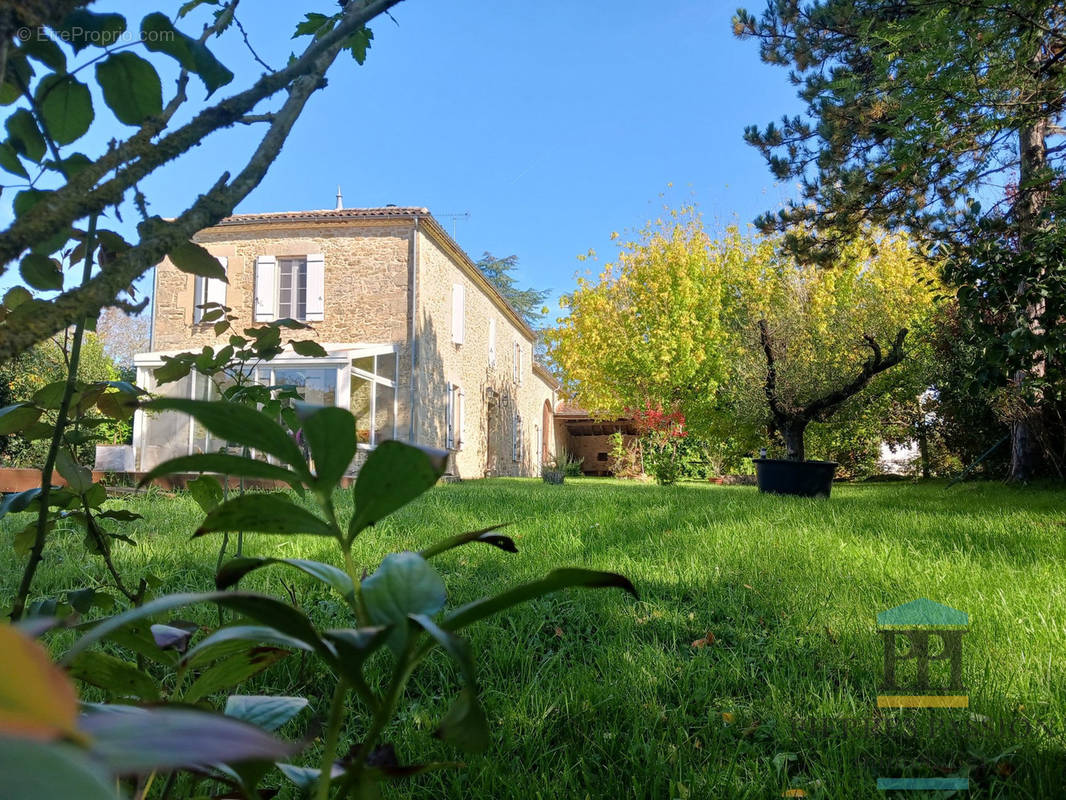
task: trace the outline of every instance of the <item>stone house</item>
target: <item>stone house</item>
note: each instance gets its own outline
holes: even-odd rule
[[[304,358],[289,350],[258,370],[257,380],[268,385],[295,385],[307,401],[347,408],[355,415],[361,460],[380,441],[394,439],[451,450],[451,473],[460,478],[539,475],[541,464],[555,456],[554,412],[558,383],[533,357],[534,333],[426,209],[391,207],[235,215],[200,233],[194,239],[220,260],[227,273],[227,283],[182,273],[166,259],[155,269],[151,351],[135,358],[141,386],[166,395],[205,398],[216,396],[217,388],[197,373],[180,382],[156,386],[151,370],[167,355],[221,344],[209,324],[200,323],[200,303],[219,302],[233,309],[240,326],[289,316],[311,324],[314,338],[330,353],[327,358]],[[215,450],[222,445],[186,416],[171,412],[152,415],[138,412],[133,428],[137,471],[178,455]]]

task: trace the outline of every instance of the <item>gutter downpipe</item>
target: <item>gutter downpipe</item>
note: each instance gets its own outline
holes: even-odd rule
[[[416,406],[417,400],[416,377],[416,361],[418,353],[417,338],[417,293],[418,285],[417,280],[419,265],[419,216],[416,212],[414,216],[411,251],[411,261],[409,285],[410,308],[409,337],[410,381],[409,422],[409,433],[408,442],[416,445]]]

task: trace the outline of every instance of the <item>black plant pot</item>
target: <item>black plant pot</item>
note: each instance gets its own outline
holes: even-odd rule
[[[760,492],[808,497],[829,497],[837,463],[824,461],[796,461],[760,458],[752,460],[756,467],[757,483]]]

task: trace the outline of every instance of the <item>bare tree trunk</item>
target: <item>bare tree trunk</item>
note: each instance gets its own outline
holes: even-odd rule
[[[1018,245],[1022,251],[1028,248],[1030,239],[1040,223],[1040,217],[1048,198],[1048,190],[1044,173],[1047,168],[1046,140],[1048,120],[1040,120],[1033,124],[1022,127],[1019,131],[1019,196],[1017,210],[1019,236]],[[1039,460],[1039,447],[1033,428],[1041,406],[1038,398],[1033,398],[1036,407],[1028,408],[1029,402],[1024,402],[1025,412],[1011,420],[1011,464],[1009,478],[1012,482],[1028,482],[1036,474]],[[1043,374],[1044,368],[1042,355],[1034,352],[1032,368],[1016,371],[1013,381],[1019,394],[1023,396],[1030,376]],[[1044,303],[1026,303],[1025,320],[1031,330],[1039,331]],[[1028,291],[1028,281],[1023,277],[1017,288],[1017,295],[1022,298]]]
[[[918,434],[918,445],[920,458],[922,478],[927,479],[931,477],[929,442],[928,435],[923,431]]]
[[[809,421],[802,418],[791,418],[784,421],[778,426],[785,444],[788,461],[805,461],[804,433]]]

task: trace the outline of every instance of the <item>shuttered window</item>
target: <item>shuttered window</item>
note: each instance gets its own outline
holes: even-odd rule
[[[320,321],[324,319],[324,254],[312,254],[305,257],[287,257],[261,256],[256,259],[254,321],[269,321],[281,318],[290,318],[302,321]]]
[[[488,363],[490,367],[495,367],[497,359],[496,352],[496,319],[491,317],[489,321],[488,338]]]
[[[254,322],[269,321],[277,318],[277,259],[273,256],[260,256],[256,259],[255,276]]]
[[[201,322],[206,309],[202,307],[206,304],[217,304],[224,307],[226,300],[227,283],[221,280],[208,278],[201,276],[196,276],[194,284],[194,298],[193,321],[197,324]],[[216,256],[224,271],[228,271],[228,258],[220,256]]]

